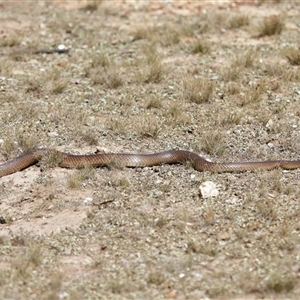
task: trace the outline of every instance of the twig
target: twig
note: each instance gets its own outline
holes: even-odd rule
[[[8,53],[0,53],[0,56],[6,56],[4,55],[11,56],[26,54],[48,54],[57,53],[61,54],[63,53],[67,53],[69,52],[71,48],[67,48],[63,46],[64,47],[60,47],[61,45],[59,47],[51,49],[47,49],[31,50],[21,50]]]

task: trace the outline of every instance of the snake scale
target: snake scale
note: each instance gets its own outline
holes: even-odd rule
[[[17,172],[37,163],[46,156],[51,155],[58,157],[58,166],[66,168],[100,167],[114,165],[128,167],[142,167],[159,165],[164,164],[187,163],[188,161],[197,171],[226,172],[239,172],[259,170],[269,170],[279,168],[288,170],[300,168],[300,160],[293,161],[289,160],[266,161],[256,162],[229,162],[221,163],[211,162],[203,158],[192,152],[183,150],[172,150],[150,154],[109,153],[105,153],[82,155],[74,155],[50,149],[41,148],[26,152],[15,158],[0,165],[0,177],[2,177]]]

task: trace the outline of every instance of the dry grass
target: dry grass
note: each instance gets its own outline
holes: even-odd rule
[[[88,1],[88,2],[84,7],[83,5],[82,10],[90,12],[93,12],[97,10],[100,5],[103,1],[104,0],[91,0],[93,1]]]
[[[284,293],[292,291],[296,285],[297,279],[290,276],[286,274],[279,274],[281,273],[279,270],[278,272],[271,276],[268,280],[267,285],[267,289],[268,289],[273,292],[278,293]]]
[[[231,126],[235,124],[236,125],[242,124],[241,123],[244,116],[243,113],[237,110],[235,111],[237,112],[228,111],[230,112],[225,112],[222,114],[220,114],[220,121],[219,119],[220,124],[224,126],[229,125]]]
[[[24,135],[19,134],[18,141],[18,145],[24,152],[32,150],[36,148],[37,148],[38,142],[35,136],[31,135],[23,134]]]
[[[162,108],[162,103],[160,99],[157,95],[149,95],[149,96],[145,101],[145,106],[147,109],[151,109],[155,108],[158,109]]]
[[[10,35],[12,36],[6,36],[2,38],[0,38],[0,46],[3,47],[12,47],[19,46],[21,42],[20,39],[20,37],[15,35]]]
[[[107,88],[111,89],[115,89],[123,85],[123,80],[118,70],[114,67],[110,67],[109,69],[105,68],[103,69],[99,68],[95,68],[92,72],[90,77],[95,85],[101,85]]]
[[[183,85],[184,91],[183,98],[195,103],[198,104],[209,102],[212,100],[215,87],[215,83],[205,78],[197,78],[191,75],[187,75],[183,80]]]
[[[11,74],[11,67],[12,65],[10,61],[9,61],[5,58],[0,57],[0,71],[2,75],[6,76],[10,76]]]
[[[80,1],[48,2],[43,5],[26,2],[17,7],[8,1],[0,19],[1,52],[6,53],[21,49],[53,48],[62,43],[72,48],[68,54],[0,56],[0,163],[20,153],[38,147],[49,147],[72,153],[92,153],[99,147],[107,152],[150,153],[173,149],[192,150],[215,161],[251,161],[271,159],[299,159],[299,52],[296,43],[300,38],[300,32],[296,29],[299,3],[261,3],[257,6],[189,2],[137,1]],[[190,165],[175,164],[141,168],[126,168],[117,159],[104,168],[73,170],[58,168],[61,156],[51,152],[38,165],[0,179],[0,299],[7,299],[207,299],[298,299],[300,294],[299,275],[299,170],[221,174],[195,171]],[[220,195],[201,199],[198,186],[205,181],[215,182]],[[251,36],[254,27],[260,40]]]
[[[90,167],[86,167],[75,173],[68,178],[68,183],[69,187],[73,189],[75,188],[79,188],[85,180],[93,178],[94,174],[94,169]]]
[[[146,26],[148,27],[141,26],[136,28],[133,33],[134,40],[146,39],[150,41],[154,39],[155,29],[154,27]]]
[[[228,22],[229,23],[228,28],[231,29],[235,29],[240,28],[246,26],[248,26],[250,22],[250,19],[248,15],[239,14],[231,17]]]
[[[147,40],[155,44],[160,44],[167,47],[175,44],[179,43],[180,39],[181,33],[171,25],[168,23],[166,23],[162,26],[158,26],[148,25],[139,27],[134,30],[133,34],[134,40],[146,39]]]
[[[251,85],[248,90],[248,99],[246,99],[246,104],[251,103],[256,103],[262,100],[262,97],[266,91],[266,85],[264,81],[262,81],[256,84]]]
[[[139,70],[136,74],[136,80],[140,83],[160,83],[166,73],[166,70],[162,63],[162,59],[160,55],[157,53],[156,49],[152,44],[149,48],[144,46],[143,50],[144,54],[145,57],[139,62],[139,66],[140,66]]]
[[[90,67],[93,68],[97,68],[101,67],[105,68],[109,66],[111,63],[109,58],[106,54],[100,53],[96,53],[92,56],[91,61],[91,63]]]
[[[87,143],[87,144],[92,146],[96,146],[98,145],[98,141],[97,132],[93,130],[89,130],[91,129],[87,130],[81,134],[81,137],[83,141]]]
[[[142,137],[146,137],[157,138],[162,128],[162,124],[161,121],[160,121],[155,118],[148,116],[141,120],[141,123],[137,126],[138,132]]]
[[[226,147],[225,149],[225,144],[223,140],[223,135],[220,133],[210,133],[212,132],[208,133],[203,137],[203,149],[204,149],[206,153],[211,154],[209,155],[221,156],[225,153]]]
[[[66,79],[60,79],[62,80],[58,80],[53,82],[51,87],[51,91],[54,95],[63,93],[63,91],[67,88],[68,82],[68,80]]]
[[[197,41],[195,42],[191,45],[191,49],[192,53],[196,54],[197,53],[206,54],[210,52],[210,47],[208,43],[201,41]]]
[[[300,65],[300,49],[298,48],[291,47],[283,50],[283,54],[288,60],[291,65],[296,65],[296,66]]]
[[[258,31],[258,35],[256,36],[260,38],[266,36],[279,35],[282,31],[284,27],[284,19],[280,16],[274,16],[276,15],[273,16],[264,18],[264,19],[259,25],[257,29]]]

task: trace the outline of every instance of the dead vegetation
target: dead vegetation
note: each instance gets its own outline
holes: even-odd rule
[[[198,78],[191,75],[188,75],[184,77],[183,81],[183,85],[184,91],[183,98],[195,103],[198,104],[204,103],[212,101],[214,89],[215,89],[215,83],[210,80],[206,78]]]
[[[294,65],[299,66],[300,64],[300,51],[299,47],[298,49],[294,47],[290,47],[288,48],[283,50],[283,54],[288,60],[291,65]]]
[[[173,149],[191,150],[215,161],[250,161],[270,159],[299,159],[299,83],[300,77],[297,21],[299,4],[276,1],[261,1],[259,5],[188,3],[153,1],[120,2],[83,1],[30,2],[1,4],[0,38],[1,54],[22,48],[39,49],[65,44],[72,48],[68,54],[0,56],[0,162],[26,151],[39,147],[48,147],[72,153],[92,153],[96,151],[149,153]],[[72,170],[58,168],[60,157],[51,152],[36,166],[0,179],[0,299],[28,298],[41,299],[229,299],[247,298],[298,299],[300,291],[299,278],[299,203],[299,170],[224,174],[199,173],[188,165],[159,166],[131,169],[113,162],[104,168]],[[204,199],[200,197],[199,185],[205,181],[215,181],[220,196]]]
[[[193,45],[192,43],[191,49],[192,53],[196,54],[198,53],[202,54],[206,54],[210,52],[210,47],[208,43],[201,41],[197,40]]]
[[[272,15],[274,16],[266,17],[265,17],[263,21],[261,21],[257,28],[258,32],[258,33],[257,37],[260,38],[266,36],[279,35],[282,31],[284,27],[284,21],[282,16]]]

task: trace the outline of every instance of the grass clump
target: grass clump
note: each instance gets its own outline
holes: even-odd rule
[[[241,85],[235,82],[228,82],[228,84],[226,86],[227,93],[230,95],[236,95],[241,93],[242,89]]]
[[[223,136],[221,133],[217,132],[217,133],[207,133],[203,139],[202,145],[204,149],[208,154],[213,155],[221,156],[224,155],[226,149],[225,144],[223,140]]]
[[[196,78],[193,76],[188,76],[183,80],[184,94],[184,98],[185,98],[192,102],[199,104],[209,102],[211,101],[214,93],[215,87],[215,83],[205,78]]]
[[[43,256],[43,252],[40,246],[33,246],[35,247],[30,247],[25,255],[18,258],[14,264],[14,266],[16,270],[16,276],[25,279],[31,276],[31,272],[32,268],[34,268],[42,264]]]
[[[16,149],[17,147],[17,143],[15,143],[11,140],[7,139],[1,144],[1,150],[2,154],[6,156],[7,157],[13,153]]]
[[[161,216],[156,220],[155,225],[160,228],[161,228],[167,225],[169,221],[165,216]]]
[[[243,54],[239,54],[236,58],[235,56],[232,61],[231,68],[236,67],[251,68],[254,64],[255,58],[258,56],[251,50],[247,51],[241,53]]]
[[[148,137],[156,139],[158,136],[162,128],[162,124],[161,123],[157,121],[157,119],[151,116],[147,116],[141,123],[140,127],[138,128],[139,132],[142,137]]]
[[[283,55],[287,58],[290,64],[294,66],[299,66],[300,64],[300,49],[293,47],[289,47],[283,51]]]
[[[163,73],[164,73],[161,61],[161,59],[157,57],[152,61],[149,64],[147,69],[146,70],[144,81],[146,83],[160,83],[163,77]]]
[[[151,95],[146,99],[146,103],[145,105],[146,109],[150,109],[154,108],[158,109],[162,108],[162,103],[158,96],[151,94],[153,95]]]
[[[262,81],[255,85],[251,86],[248,91],[249,99],[249,103],[251,103],[256,102],[256,103],[261,101],[262,97],[266,90],[266,85],[264,81]]]
[[[43,90],[42,85],[43,87],[43,83],[41,79],[42,78],[35,78],[27,77],[25,81],[26,86],[25,91],[27,93],[39,94],[42,93]]]
[[[160,285],[164,283],[165,281],[165,277],[163,273],[159,272],[155,271],[157,272],[153,272],[149,273],[147,280],[148,285],[149,284]]]
[[[117,134],[125,134],[128,130],[130,126],[130,122],[126,119],[126,120],[120,118],[112,117],[108,119],[106,123],[106,127],[107,129],[112,131]]]
[[[243,117],[243,115],[241,112],[237,111],[232,111],[228,112],[224,112],[224,114],[220,114],[220,118],[219,122],[222,126],[229,125],[238,125],[240,124]]]
[[[166,47],[171,46],[180,42],[180,31],[177,30],[173,25],[169,24],[165,24],[160,30],[161,35],[158,36],[159,41],[162,45]]]
[[[280,16],[274,16],[264,18],[264,20],[259,24],[258,29],[258,34],[256,37],[260,38],[266,36],[279,35],[282,31],[284,27],[284,22],[282,17]]]
[[[106,68],[94,68],[94,69],[90,71],[90,77],[94,85],[100,84],[110,89],[116,89],[121,86],[123,85],[123,80],[118,70],[113,67],[109,67],[108,69]]]
[[[173,127],[173,128],[179,125],[184,125],[191,124],[191,119],[184,113],[185,109],[185,108],[181,103],[180,101],[174,101],[169,104],[168,108],[164,113],[164,115],[166,119],[166,125],[169,126]]]
[[[272,203],[260,202],[257,205],[257,211],[260,216],[266,219],[271,220],[275,220],[277,217],[278,216],[274,206]]]
[[[38,163],[40,164],[42,168],[51,168],[56,167],[60,164],[62,160],[62,154],[56,151],[49,151],[40,159],[42,160]]]
[[[90,62],[85,66],[84,71],[84,75],[92,80],[92,84],[96,85],[100,84],[110,89],[116,89],[122,86],[124,82],[122,77],[120,73],[120,69],[114,62],[110,61],[109,57],[105,54],[101,53],[92,53]]]
[[[210,46],[205,42],[204,42],[197,40],[196,42],[192,44],[191,49],[192,53],[196,54],[198,53],[205,54],[210,52]]]
[[[84,181],[91,178],[95,175],[95,171],[94,168],[90,167],[86,167],[77,172],[69,177],[68,180],[68,184],[70,188],[78,188],[82,183]]]
[[[93,12],[97,10],[99,6],[103,1],[104,0],[92,0],[94,1],[90,1],[81,9],[84,11],[86,11]]]
[[[38,144],[36,136],[30,135],[29,136],[25,134],[19,134],[18,139],[18,145],[22,148],[24,152],[32,150],[36,148],[37,148],[37,144]]]
[[[167,24],[165,24],[161,26],[141,26],[136,29],[133,33],[133,39],[136,40],[145,39],[151,42],[158,44],[160,44],[165,47],[171,46],[175,44],[178,44],[180,40],[180,35],[181,33],[171,25]]]
[[[230,29],[234,29],[243,27],[249,25],[249,16],[243,14],[239,14],[231,17],[228,22],[228,28]]]
[[[106,54],[100,53],[94,53],[96,54],[92,55],[91,63],[91,67],[93,68],[102,67],[104,68],[109,66],[110,65],[110,61],[108,56]]]
[[[88,130],[81,134],[81,136],[82,140],[86,142],[90,145],[93,146],[98,145],[98,141],[97,134],[95,131],[91,130]]]
[[[237,81],[241,78],[242,70],[245,69],[241,66],[232,65],[232,66],[223,69],[222,74],[224,81],[228,82]]]
[[[137,28],[136,28],[134,32],[133,33],[133,39],[136,40],[145,39],[151,41],[153,41],[155,36],[155,31],[156,33],[155,27],[145,26],[141,26]]]
[[[137,71],[136,77],[138,82],[143,83],[160,83],[166,71],[162,64],[162,59],[159,54],[156,53],[156,50],[151,47],[151,49],[154,51],[148,50],[145,51],[145,58],[140,62],[141,66],[141,67],[138,73]]]
[[[2,76],[11,76],[13,67],[12,68],[12,63],[8,60],[6,59],[8,58],[4,58],[0,57],[0,74],[2,74]]]
[[[120,75],[116,70],[112,70],[108,75],[106,78],[105,82],[107,87],[111,89],[115,89],[123,85],[123,81],[121,76]]]
[[[121,177],[118,181],[118,187],[119,185],[122,189],[126,189],[130,187],[130,181],[128,181],[128,179],[124,177],[122,179]]]
[[[241,80],[246,69],[253,67],[254,63],[256,57],[254,52],[252,51],[243,52],[245,51],[238,51],[242,53],[237,55],[232,58],[230,64],[227,68],[223,68],[221,71],[222,76],[225,82],[236,82]],[[233,90],[232,94],[236,93]]]
[[[278,273],[271,275],[267,282],[267,289],[271,291],[276,293],[289,292],[293,290],[297,283],[297,280],[294,278],[293,277]]]
[[[108,284],[109,289],[110,289],[113,294],[120,294],[125,290],[126,286],[125,284],[115,280],[111,281]]]
[[[53,82],[51,88],[51,92],[56,95],[63,93],[63,92],[66,88],[68,84],[68,80],[66,79],[59,79],[61,80],[57,80]]]
[[[12,47],[17,46],[21,44],[21,41],[18,36],[12,35],[10,35],[0,39],[0,47]]]
[[[254,63],[255,56],[252,51],[248,51],[233,57],[228,67],[221,70],[221,72],[223,79],[227,82],[235,81],[239,81],[243,76],[242,76],[245,70],[245,68],[250,68],[252,67]]]

